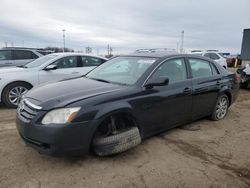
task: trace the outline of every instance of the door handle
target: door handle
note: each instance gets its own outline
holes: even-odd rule
[[[191,93],[191,88],[185,88],[183,91],[183,93],[187,94]]]
[[[79,74],[79,72],[73,72],[70,74]]]
[[[216,84],[216,85],[220,86],[221,85],[221,81],[217,81]]]

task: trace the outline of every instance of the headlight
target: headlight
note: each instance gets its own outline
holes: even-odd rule
[[[65,108],[57,109],[50,111],[46,114],[42,120],[42,124],[44,124],[45,125],[54,123],[55,124],[61,124],[70,123],[74,118],[77,114],[80,109],[80,107],[75,107],[73,108]]]

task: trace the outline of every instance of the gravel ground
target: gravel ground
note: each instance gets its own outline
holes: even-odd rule
[[[79,158],[58,158],[41,155],[30,147],[25,146],[17,133],[15,126],[15,111],[2,108],[0,110],[0,187],[58,187],[62,188],[67,187],[174,187],[230,187],[234,188],[239,187],[250,187],[250,90],[241,90],[240,95],[236,103],[231,107],[227,116],[223,121],[215,122],[205,119],[172,130],[146,140],[136,148],[124,153],[115,156],[102,158],[91,156]]]

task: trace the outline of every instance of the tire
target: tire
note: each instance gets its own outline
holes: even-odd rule
[[[245,83],[241,83],[240,86],[241,88],[246,89],[248,88],[249,83],[247,82],[243,82]]]
[[[3,91],[2,96],[2,100],[5,105],[10,108],[16,108],[21,98],[21,95],[25,94],[26,92],[32,88],[32,86],[26,83],[20,82],[14,82],[16,83],[9,84]],[[14,101],[14,94],[12,94],[16,92],[17,96],[17,98],[16,103],[12,102]]]
[[[220,121],[218,120],[224,119],[227,114],[229,106],[229,100],[227,96],[228,95],[222,94],[224,95],[220,95],[217,100],[213,111],[211,117],[211,119],[215,121]]]
[[[134,147],[140,144],[141,142],[141,138],[139,130],[137,127],[133,127],[121,131],[114,135],[105,137],[98,137],[94,138],[93,143],[93,150],[96,155],[101,156],[106,156],[116,154],[125,151]]]

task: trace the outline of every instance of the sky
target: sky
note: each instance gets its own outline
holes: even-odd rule
[[[62,29],[66,29],[65,36],[66,47],[84,51],[87,46],[92,47],[94,53],[105,53],[108,44],[112,47],[115,54],[124,53],[128,53],[141,48],[179,48],[181,41],[181,31],[185,30],[184,39],[184,48],[186,52],[196,49],[217,49],[224,52],[239,53],[241,49],[242,37],[244,28],[250,28],[250,0],[136,0],[62,0],[0,0],[0,47],[9,46],[41,47],[52,46],[63,47],[63,42]]]

